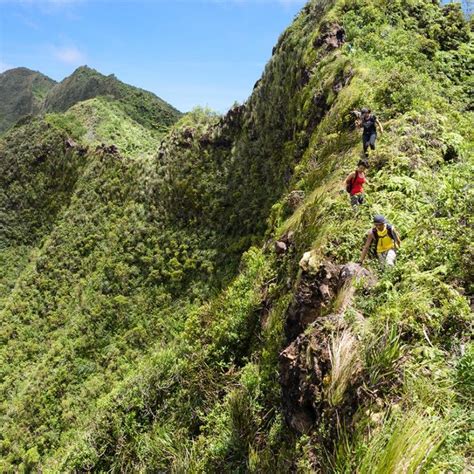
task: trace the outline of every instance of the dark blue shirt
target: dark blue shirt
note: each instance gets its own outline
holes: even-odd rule
[[[376,117],[375,115],[371,115],[366,119],[362,119],[363,134],[369,136],[376,132]]]

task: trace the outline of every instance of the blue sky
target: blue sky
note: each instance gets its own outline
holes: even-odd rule
[[[255,82],[261,75],[264,67],[279,36],[306,2],[305,0],[132,0],[124,1],[102,0],[0,0],[0,71],[14,67],[23,66],[40,71],[58,81],[71,74],[77,66],[86,64],[105,74],[113,73],[124,82],[152,91],[182,111],[186,111],[197,105],[206,106],[223,113],[236,101],[243,102],[249,96]]]

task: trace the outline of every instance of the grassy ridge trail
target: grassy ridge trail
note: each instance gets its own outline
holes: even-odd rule
[[[185,115],[160,138],[105,98],[95,98],[12,129],[1,141],[1,166],[12,166],[0,207],[8,225],[0,228],[1,409],[0,470],[7,472],[320,472],[335,473],[466,472],[473,463],[471,450],[473,382],[472,313],[472,220],[473,194],[472,33],[459,7],[425,0],[311,0],[282,35],[249,99],[223,116],[199,109]],[[368,105],[385,126],[370,159],[366,203],[354,214],[342,184],[361,156],[362,141],[351,112]],[[355,265],[374,214],[382,213],[399,229],[403,244],[393,271],[382,273],[372,259],[363,270]],[[15,158],[10,145],[33,131],[31,148]],[[64,150],[64,140],[74,137],[76,149]]]

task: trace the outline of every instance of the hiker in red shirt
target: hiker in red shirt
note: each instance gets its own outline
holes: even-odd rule
[[[363,204],[364,198],[363,185],[368,183],[366,178],[365,173],[369,166],[367,160],[359,160],[356,170],[348,175],[345,181],[346,189],[350,195],[351,205],[354,207],[358,205]]]

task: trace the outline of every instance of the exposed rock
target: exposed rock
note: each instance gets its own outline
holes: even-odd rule
[[[290,230],[281,236],[281,238],[275,242],[275,250],[277,254],[282,254],[286,253],[293,244],[294,242],[294,232]]]
[[[209,146],[212,142],[211,136],[209,132],[204,132],[199,138],[199,142],[200,146],[206,147],[204,146]]]
[[[372,284],[373,278],[369,272],[357,264],[336,265],[331,262],[320,262],[314,252],[306,252],[300,262],[303,272],[293,301],[287,310],[285,331],[289,344],[280,354],[280,381],[282,389],[285,416],[290,427],[299,432],[306,432],[320,419],[323,409],[330,412],[331,408],[324,396],[326,387],[330,380],[330,341],[334,333],[345,328],[345,322],[342,314],[351,300],[354,292],[353,284],[354,278],[361,276],[367,279],[368,284]],[[356,371],[349,385],[347,399],[341,409],[346,412],[355,410],[357,403],[353,402],[358,395],[354,390],[359,381],[360,371]],[[337,296],[338,308],[332,307]]]
[[[336,78],[332,87],[332,88],[335,93],[339,93],[343,88],[349,84],[354,74],[353,70],[351,68],[350,70],[346,72],[341,76],[343,77]]]
[[[245,105],[237,105],[233,107],[227,112],[227,113],[221,120],[222,124],[233,125],[237,123],[240,123],[240,120],[243,114],[245,109]]]
[[[361,125],[362,115],[360,111],[361,110],[352,110],[349,115],[350,115],[350,128],[353,129],[357,128]]]
[[[358,264],[353,262],[349,262],[349,263],[342,265],[340,271],[340,279],[342,283],[345,283],[346,281],[355,277],[363,276],[366,277],[373,276],[369,271]]]
[[[233,140],[229,137],[225,136],[222,132],[215,137],[215,138],[213,142],[214,145],[218,147],[225,148],[229,148],[232,146]]]
[[[307,432],[319,420],[322,411],[323,393],[325,378],[330,370],[330,361],[327,331],[322,331],[320,327],[309,335],[302,334],[285,349],[280,355],[280,382],[282,389],[284,411],[288,425],[296,431],[302,433]]]
[[[73,139],[69,138],[67,140],[66,138],[65,144],[66,148],[76,148],[78,146],[76,142]]]
[[[327,25],[325,31],[314,41],[314,46],[318,48],[325,45],[328,50],[336,49],[340,47],[344,44],[345,40],[345,31],[343,27],[336,23],[329,25]]]
[[[300,268],[305,272],[312,273],[316,272],[319,267],[320,259],[317,253],[313,251],[309,251],[304,253],[299,263]]]
[[[182,136],[186,139],[193,139],[195,131],[193,128],[187,127],[182,132]]]
[[[300,72],[300,77],[298,83],[300,87],[303,87],[309,83],[311,76],[310,70],[306,69],[308,68],[302,68]]]
[[[284,242],[280,241],[276,241],[275,244],[275,252],[279,255],[285,254],[287,250],[287,246]]]
[[[302,203],[305,197],[305,192],[301,190],[292,190],[287,197],[287,202],[291,209],[294,210]]]
[[[314,262],[310,263],[312,259],[311,254],[307,256],[309,271],[304,271],[296,291],[295,299],[288,309],[285,330],[288,340],[292,340],[299,334],[310,324],[316,320],[327,309],[336,293],[339,286],[339,267],[330,262],[326,262],[318,265],[316,273]]]
[[[110,145],[106,145],[102,143],[102,144],[97,146],[95,151],[101,153],[114,155],[118,155],[119,154],[119,150],[118,149],[114,144]]]

